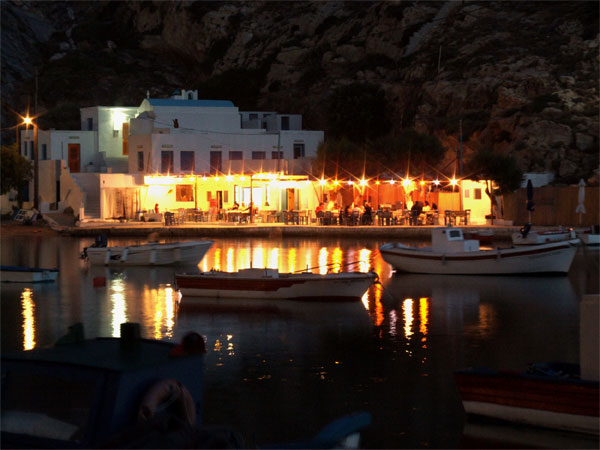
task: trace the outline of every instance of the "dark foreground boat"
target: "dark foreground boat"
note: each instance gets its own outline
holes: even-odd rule
[[[202,406],[203,370],[205,347],[203,337],[196,333],[187,334],[179,345],[141,338],[138,324],[129,323],[121,325],[121,338],[84,339],[82,326],[78,324],[70,328],[70,332],[53,347],[2,355],[2,399],[1,432],[3,448],[245,448],[244,439],[234,431],[220,427],[202,427]],[[358,430],[369,425],[371,414],[362,412],[341,418],[327,426],[314,438],[301,443],[283,444],[275,447],[330,448],[343,444],[358,444]]]
[[[532,364],[527,372],[521,373],[483,369],[470,369],[458,371],[455,375],[465,411],[469,414],[484,416],[507,421],[597,435],[599,431],[599,382],[579,379],[578,365],[552,363],[548,364]]]

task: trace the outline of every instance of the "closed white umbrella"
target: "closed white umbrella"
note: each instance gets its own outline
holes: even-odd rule
[[[580,179],[580,181],[578,184],[579,188],[578,193],[578,204],[576,208],[576,213],[579,214],[579,225],[581,225],[582,219],[582,214],[586,214],[585,204],[584,206],[585,196],[585,185],[586,185],[583,179]]]

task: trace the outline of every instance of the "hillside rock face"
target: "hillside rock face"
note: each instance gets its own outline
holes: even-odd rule
[[[32,98],[34,66],[40,75],[38,101],[55,128],[65,127],[59,122],[70,114],[51,114],[65,105],[123,104],[138,105],[148,89],[153,96],[167,97],[177,88],[198,88],[204,98],[230,98],[241,108],[303,113],[305,127],[328,131],[324,103],[336,87],[358,81],[376,84],[385,91],[395,131],[407,127],[438,135],[447,148],[447,161],[456,158],[461,135],[466,160],[481,145],[516,157],[523,171],[553,171],[559,181],[571,183],[581,178],[597,182],[599,118],[599,46],[597,2],[289,2],[135,2],[31,2],[3,1],[2,6],[2,101],[22,110],[28,94]]]

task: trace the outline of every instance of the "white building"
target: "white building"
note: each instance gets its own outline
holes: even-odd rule
[[[197,91],[182,91],[169,99],[144,99],[139,107],[112,107],[98,106],[81,109],[81,130],[39,130],[37,147],[41,173],[46,170],[46,175],[40,178],[39,201],[42,212],[71,206],[83,218],[137,217],[139,211],[150,210],[159,203],[161,211],[188,208],[207,209],[211,207],[226,208],[235,203],[252,203],[259,207],[267,204],[275,209],[314,209],[318,199],[308,179],[311,163],[324,136],[323,131],[302,130],[301,115],[289,115],[272,112],[241,112],[228,100],[197,100]],[[21,151],[24,156],[33,160],[33,131],[21,132]],[[33,183],[30,183],[30,199],[33,193]],[[57,166],[53,161],[63,161]]]

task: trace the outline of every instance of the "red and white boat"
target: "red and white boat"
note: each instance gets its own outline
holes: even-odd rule
[[[432,245],[428,247],[416,247],[395,243],[387,243],[380,247],[381,257],[398,272],[459,275],[494,275],[546,273],[568,273],[580,242],[579,239],[515,248],[480,249],[478,240],[464,240],[461,229],[449,227],[432,228]]]
[[[484,416],[510,422],[598,435],[599,431],[599,381],[579,379],[578,366],[571,364],[555,364],[533,364],[526,373],[503,371],[495,371],[487,369],[467,369],[456,372],[455,377],[466,414]]]
[[[279,273],[278,269],[262,268],[250,268],[234,272],[212,271],[195,274],[175,274],[175,283],[182,296],[221,298],[299,300],[308,301],[352,301],[359,300],[367,290],[379,278],[375,272],[352,272],[330,273],[322,275],[308,272],[298,273]]]

